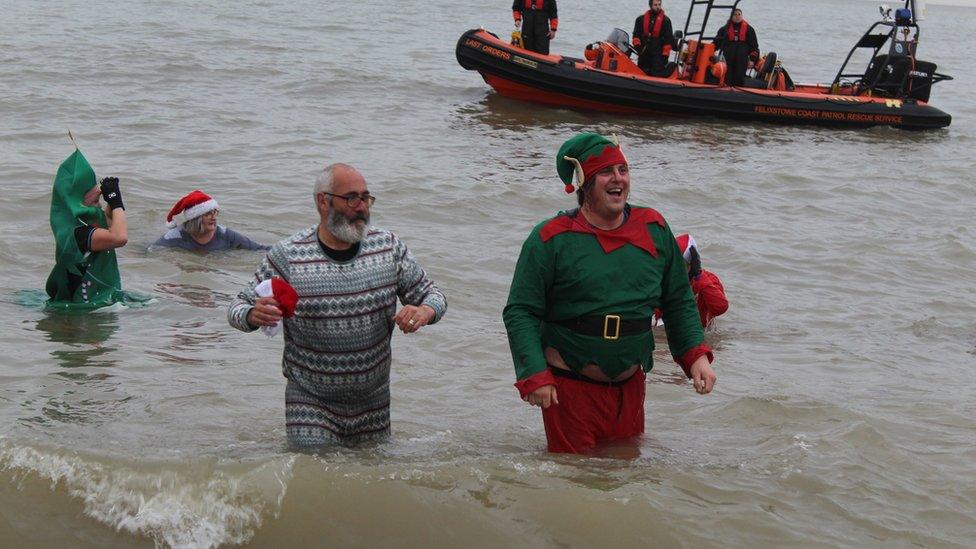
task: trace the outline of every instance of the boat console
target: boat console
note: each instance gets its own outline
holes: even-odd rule
[[[937,72],[936,63],[921,60],[916,57],[921,32],[916,17],[915,0],[905,0],[904,7],[896,10],[893,17],[890,9],[881,8],[882,20],[873,24],[852,48],[831,84],[831,93],[848,93],[853,95],[928,102],[933,84],[953,78]],[[854,54],[859,50],[871,51],[870,60],[866,68],[860,72],[849,72],[848,67]]]

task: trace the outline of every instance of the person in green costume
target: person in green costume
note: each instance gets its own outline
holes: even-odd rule
[[[82,311],[110,305],[127,299],[121,288],[121,280],[115,250],[127,244],[127,223],[118,178],[106,177],[97,185],[95,174],[84,155],[77,149],[59,166],[54,182],[50,214],[50,221],[56,244],[55,264],[46,282],[47,306],[48,310]],[[108,204],[102,209],[99,202],[101,196]]]
[[[630,176],[627,161],[617,143],[595,133],[583,133],[564,142],[556,157],[557,171],[568,193],[576,192],[579,208],[560,213],[536,226],[522,246],[503,316],[517,376],[516,386],[525,402],[541,407],[549,452],[585,453],[606,441],[636,437],[644,432],[645,373],[652,368],[653,337],[650,329],[655,307],[663,311],[670,352],[702,395],[710,392],[717,378],[711,368],[712,352],[703,341],[704,335],[682,255],[668,224],[657,210],[628,204]]]

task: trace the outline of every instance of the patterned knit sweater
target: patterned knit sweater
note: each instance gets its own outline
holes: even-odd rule
[[[443,316],[447,306],[445,297],[429,278],[400,239],[389,231],[371,227],[361,243],[359,253],[350,261],[338,262],[328,257],[319,245],[316,226],[311,226],[272,246],[256,273],[255,277],[230,305],[228,312],[229,324],[243,331],[254,331],[245,318],[257,299],[254,289],[261,281],[278,275],[296,288],[299,298],[294,316],[284,320],[284,348],[282,366],[285,377],[297,383],[306,391],[326,401],[353,405],[376,399],[389,382],[391,355],[390,341],[393,330],[397,296],[405,304],[430,306],[436,313],[433,323]]]

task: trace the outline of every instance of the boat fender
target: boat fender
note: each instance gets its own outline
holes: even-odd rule
[[[720,84],[725,83],[725,79],[727,72],[727,64],[723,61],[719,61],[712,64],[709,69],[712,76],[716,78]]]
[[[776,74],[774,88],[779,91],[787,91],[786,78],[782,70],[778,70]]]

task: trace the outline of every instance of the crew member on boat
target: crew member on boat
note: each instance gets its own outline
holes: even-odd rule
[[[744,20],[741,9],[735,9],[730,19],[718,32],[714,40],[715,45],[723,51],[727,66],[727,83],[732,86],[744,86],[746,71],[754,66],[760,55],[757,35],[753,27]]]
[[[716,378],[710,364],[713,353],[703,341],[704,335],[680,250],[667,223],[657,210],[628,204],[630,179],[628,163],[618,145],[603,136],[586,132],[564,142],[557,155],[557,171],[569,194],[575,191],[579,208],[560,213],[536,226],[522,246],[503,316],[517,376],[516,386],[525,402],[541,407],[550,452],[583,453],[594,449],[600,442],[634,437],[644,432],[645,372],[651,370],[654,342],[650,329],[655,307],[663,309],[670,351],[702,395],[711,391]]]
[[[557,6],[556,0],[514,0],[512,7],[515,26],[522,28],[521,35],[524,48],[529,50],[548,55],[550,40],[554,39],[556,34],[558,25]]]
[[[633,45],[638,51],[638,66],[647,74],[654,76],[667,76],[664,72],[668,57],[672,50],[674,39],[671,20],[665,13],[662,7],[662,0],[649,0],[649,9],[642,15],[636,18],[632,38]]]

